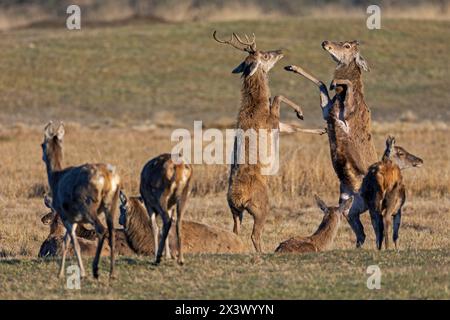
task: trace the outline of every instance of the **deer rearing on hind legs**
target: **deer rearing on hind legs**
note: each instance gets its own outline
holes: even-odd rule
[[[247,35],[244,40],[234,33],[229,40],[220,40],[214,30],[213,37],[217,42],[229,45],[248,54],[244,61],[231,72],[242,74],[243,82],[241,92],[241,107],[238,115],[237,128],[244,131],[255,130],[260,134],[260,128],[269,131],[274,129],[283,132],[302,132],[324,134],[325,130],[303,129],[298,127],[280,123],[280,105],[282,101],[294,110],[299,118],[303,119],[302,109],[290,100],[282,96],[271,97],[268,81],[268,73],[283,56],[281,50],[263,51],[256,49],[256,40],[254,34],[251,40]],[[254,224],[251,238],[257,252],[262,252],[261,237],[267,214],[269,210],[269,201],[266,177],[261,173],[262,165],[260,159],[253,164],[249,163],[249,148],[245,147],[245,162],[237,164],[237,137],[234,146],[234,159],[231,168],[227,198],[234,220],[234,233],[239,234],[243,214],[245,210],[253,216]],[[248,146],[247,140],[244,145]]]
[[[97,251],[93,263],[93,276],[98,279],[98,264],[104,241],[107,235],[105,228],[99,219],[100,214],[104,212],[109,233],[110,259],[110,278],[114,277],[114,229],[113,224],[118,206],[120,178],[114,166],[107,164],[86,164],[74,167],[63,168],[63,140],[65,132],[62,122],[56,128],[51,122],[46,125],[44,132],[44,140],[42,144],[43,160],[46,165],[48,180],[52,195],[52,207],[60,216],[66,230],[63,243],[62,258],[59,273],[60,278],[64,275],[64,267],[68,244],[67,241],[69,236],[73,244],[81,276],[85,277],[85,271],[81,257],[80,248],[76,234],[77,224],[93,224],[98,237]]]
[[[323,83],[297,66],[286,66],[286,70],[300,74],[313,82],[319,87],[323,117],[326,122],[333,167],[340,181],[340,202],[350,197],[354,197],[353,205],[348,216],[348,221],[356,236],[356,246],[360,247],[365,241],[364,231],[359,215],[367,210],[367,205],[358,193],[364,176],[370,165],[378,160],[371,133],[371,126],[370,111],[364,99],[362,76],[362,70],[369,71],[368,64],[360,53],[358,41],[349,41],[341,42],[323,41],[322,46],[337,64],[330,90],[335,89],[335,95],[330,99],[327,88]]]

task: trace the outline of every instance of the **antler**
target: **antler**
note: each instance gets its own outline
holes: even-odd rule
[[[213,37],[217,42],[225,44],[228,44],[239,50],[244,51],[250,53],[254,53],[256,50],[256,37],[254,33],[253,32],[252,39],[251,41],[247,35],[245,35],[247,41],[246,42],[241,40],[237,34],[233,32],[230,38],[230,40],[224,40],[218,39],[216,35],[218,31],[214,31],[213,36]]]

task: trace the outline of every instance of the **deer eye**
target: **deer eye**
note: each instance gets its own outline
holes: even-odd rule
[[[268,58],[269,60],[269,54],[265,53],[263,57],[263,58],[267,60]]]
[[[349,45],[348,43],[344,45],[345,48],[350,49],[351,45],[350,47],[350,43]]]

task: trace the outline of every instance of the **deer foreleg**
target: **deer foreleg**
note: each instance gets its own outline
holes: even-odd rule
[[[331,90],[335,89],[340,86],[345,87],[345,97],[343,102],[344,106],[344,109],[342,115],[340,118],[344,123],[348,115],[352,113],[353,112],[355,108],[354,101],[354,94],[353,85],[350,80],[344,79],[334,79],[331,84],[330,86],[330,90]]]
[[[329,116],[330,110],[334,102],[334,99],[330,99],[329,95],[328,90],[324,83],[312,75],[308,73],[300,67],[293,65],[285,66],[285,70],[296,73],[304,77],[312,82],[319,87],[320,93],[320,102],[324,119],[327,120]]]
[[[281,102],[283,102],[290,107],[295,111],[298,118],[302,120],[304,119],[303,114],[302,108],[298,105],[292,101],[285,97],[281,95],[276,95],[273,99],[271,103],[271,111],[277,113],[278,117],[279,115],[279,110]]]
[[[280,132],[287,133],[293,133],[297,132],[313,134],[317,134],[322,135],[328,132],[326,128],[320,129],[304,129],[297,126],[279,122],[279,128]]]

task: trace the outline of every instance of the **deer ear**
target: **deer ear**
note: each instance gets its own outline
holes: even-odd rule
[[[365,71],[369,72],[370,70],[370,69],[367,62],[364,58],[363,56],[358,53],[355,60],[357,65]]]
[[[328,207],[327,206],[323,200],[321,199],[316,195],[314,195],[315,200],[320,209],[325,213],[328,213],[329,211]]]
[[[53,132],[53,122],[51,121],[49,121],[45,127],[44,130],[44,135],[46,139],[52,139],[54,135]]]
[[[247,66],[246,70],[245,70],[243,75],[246,76],[252,76],[257,70],[260,64],[260,62],[252,62],[251,64]]]
[[[349,212],[352,206],[354,197],[350,197],[342,202],[339,207],[339,211],[346,217],[348,217]]]
[[[232,73],[234,74],[243,73],[245,69],[246,65],[246,62],[245,61],[243,62],[234,69],[233,69]]]
[[[62,123],[61,121],[56,131],[56,136],[58,140],[62,140],[64,136],[65,132],[64,125],[63,121]]]

